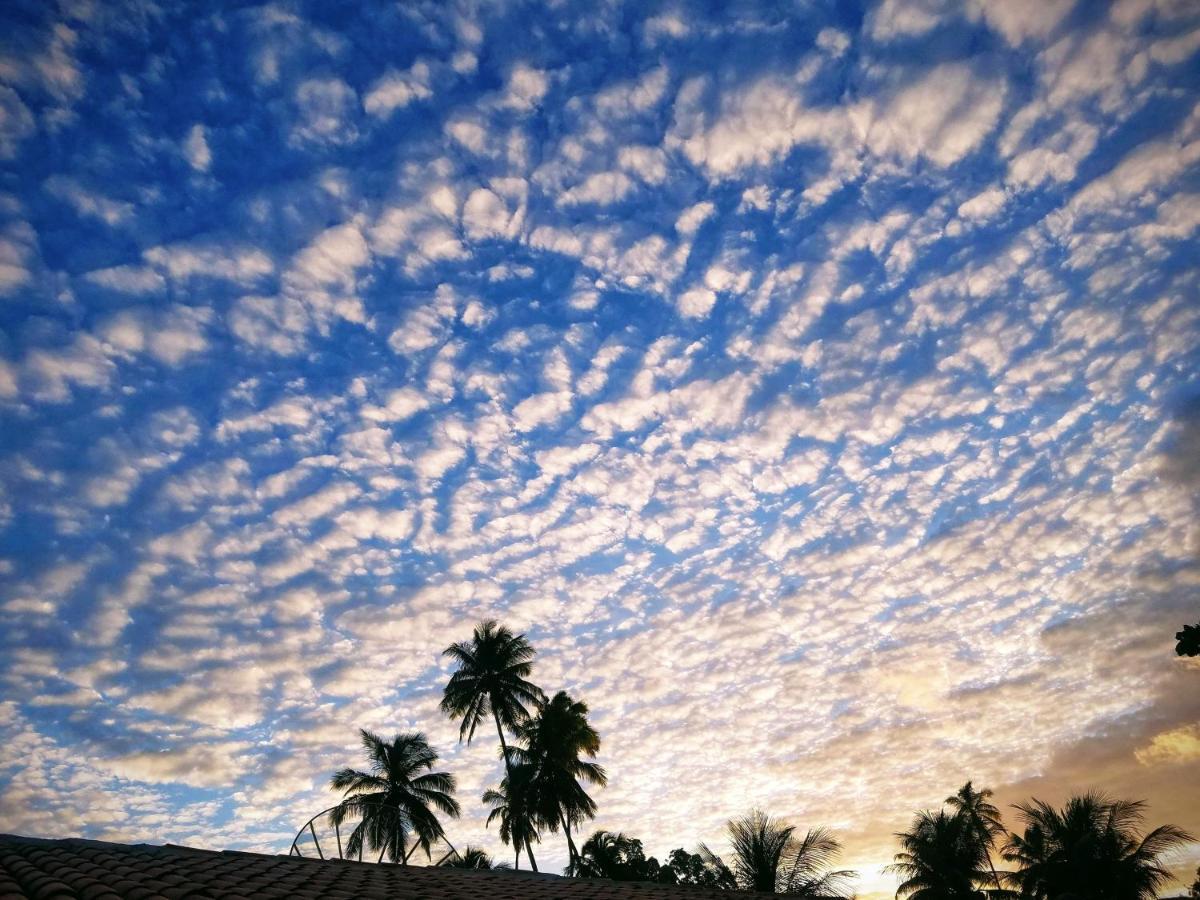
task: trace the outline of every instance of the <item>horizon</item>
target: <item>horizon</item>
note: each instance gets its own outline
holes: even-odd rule
[[[437,705],[452,667],[441,651],[490,617],[527,636],[537,652],[534,682],[586,702],[609,779],[579,840],[601,827],[643,840],[647,856],[722,844],[725,821],[755,808],[799,826],[833,828],[864,900],[894,897],[894,835],[968,781],[991,789],[1010,829],[1014,803],[1096,790],[1148,803],[1146,827],[1170,822],[1200,836],[1200,658],[1176,657],[1174,633],[1200,620],[1200,8],[1183,0],[884,0],[878,3],[418,3],[20,3],[0,9],[0,833],[284,852],[307,818],[336,803],[331,773],[362,762],[357,731],[424,732],[460,785],[452,837],[512,862],[479,798],[504,772],[486,721],[469,747]],[[1180,894],[1200,865],[1200,842],[1171,857]],[[536,852],[550,872],[568,861],[561,835],[545,834]]]

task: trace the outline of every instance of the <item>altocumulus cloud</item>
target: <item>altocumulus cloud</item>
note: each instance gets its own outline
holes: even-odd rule
[[[1197,302],[1200,15],[1191,4],[886,0],[874,5],[814,3],[799,11],[694,4],[373,6],[350,11],[304,2],[208,12],[184,6],[54,5],[0,13],[0,215],[0,830],[283,850],[295,826],[328,803],[323,779],[354,754],[354,728],[426,728],[460,778],[467,811],[455,837],[497,848],[473,798],[500,776],[492,753],[462,749],[436,709],[444,646],[486,615],[528,631],[539,652],[539,679],[590,701],[612,778],[597,825],[638,834],[655,854],[720,838],[722,820],[751,804],[843,835],[864,896],[890,896],[891,833],[970,777],[1008,801],[1098,786],[1149,800],[1155,817],[1199,832],[1197,672],[1171,657],[1171,633],[1197,609],[1196,478],[1200,306]]]

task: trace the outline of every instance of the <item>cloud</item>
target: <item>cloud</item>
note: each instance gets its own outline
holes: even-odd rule
[[[359,104],[358,97],[353,88],[339,78],[328,77],[304,80],[295,90],[294,101],[297,112],[297,119],[291,130],[291,141],[298,144],[325,145],[339,145],[350,144],[357,140],[358,133],[356,121]]]
[[[419,61],[404,72],[390,72],[375,82],[363,99],[363,105],[366,111],[375,116],[388,116],[398,109],[404,108],[413,102],[430,98],[433,92],[430,86],[431,70],[427,63]]]
[[[9,87],[0,85],[0,159],[12,159],[16,157],[21,143],[36,131],[36,126],[32,115],[17,93]]]
[[[212,156],[207,140],[206,128],[201,124],[194,124],[183,142],[183,150],[185,157],[192,168],[201,172],[209,170],[212,160]]]

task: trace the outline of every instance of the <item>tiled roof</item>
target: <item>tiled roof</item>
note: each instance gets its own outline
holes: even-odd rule
[[[564,878],[527,872],[488,872],[417,866],[404,867],[229,851],[200,850],[172,845],[129,845],[78,839],[53,840],[0,835],[0,900],[31,898],[38,900],[149,900],[193,898],[394,898],[398,900],[700,900],[728,900],[739,895],[693,887]]]

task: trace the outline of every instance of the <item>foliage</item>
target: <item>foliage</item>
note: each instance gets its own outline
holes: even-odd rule
[[[661,867],[654,857],[646,858],[641,841],[622,834],[598,829],[581,847],[579,856],[569,874],[579,877],[604,878],[616,881],[658,881]]]
[[[503,728],[513,733],[528,717],[527,707],[545,699],[542,690],[528,680],[532,672],[532,662],[535,652],[523,634],[515,635],[507,628],[487,619],[475,627],[471,641],[452,644],[442,654],[457,662],[458,666],[446,685],[440,705],[443,712],[453,719],[461,719],[460,738],[469,744],[479,723],[490,714],[495,720],[503,744]]]
[[[1177,641],[1176,651],[1177,655],[1191,657],[1200,656],[1200,624],[1194,625],[1185,625],[1181,631],[1177,632],[1175,636]]]
[[[710,865],[705,856],[679,848],[672,851],[666,864],[660,868],[658,878],[660,882],[688,885],[697,885],[731,890],[737,887],[733,873],[722,863],[716,866]]]
[[[439,863],[440,867],[479,870],[506,870],[512,868],[506,862],[495,862],[484,849],[468,845],[462,850],[447,857]]]
[[[483,794],[482,802],[491,806],[487,820],[488,827],[495,821],[499,821],[499,836],[504,843],[514,848],[518,868],[521,850],[525,851],[530,861],[531,869],[538,871],[531,843],[540,839],[537,829],[537,816],[533,806],[531,786],[533,771],[533,766],[518,764],[509,768],[509,773],[502,781],[499,789],[490,789]]]
[[[534,715],[517,730],[524,745],[512,748],[511,753],[514,765],[528,766],[531,773],[528,786],[530,807],[539,826],[555,832],[562,826],[568,843],[570,869],[574,866],[579,855],[572,836],[572,828],[595,816],[596,804],[584,789],[584,783],[600,786],[607,785],[607,775],[603,767],[592,761],[600,750],[600,736],[587,721],[588,706],[561,691],[548,701],[538,703]]]
[[[857,873],[846,870],[831,870],[830,866],[840,853],[841,845],[825,828],[811,829],[801,837],[797,837],[795,828],[757,810],[726,823],[734,858],[732,869],[705,846],[700,846],[700,856],[721,880],[734,880],[741,889],[803,897],[837,898],[845,896],[846,881]]]
[[[1071,798],[1060,811],[1040,800],[1016,806],[1025,825],[1023,835],[1011,835],[1004,849],[1004,858],[1018,864],[1018,870],[1008,876],[1011,884],[1030,900],[1066,900],[1073,897],[1094,900],[1151,900],[1171,876],[1159,863],[1162,855],[1194,838],[1173,825],[1163,825],[1143,835],[1139,829],[1144,817],[1144,803],[1115,800],[1094,792]]]
[[[925,811],[918,813],[908,831],[896,834],[902,848],[889,870],[903,879],[897,890],[897,897],[907,897],[911,900],[975,900],[984,896],[980,888],[995,880],[988,868],[987,845],[980,837],[969,816],[957,811],[949,813],[943,810],[936,813]]]
[[[360,856],[364,846],[393,862],[405,862],[410,852],[409,841],[415,835],[415,847],[421,847],[429,857],[432,843],[445,836],[436,812],[453,817],[460,815],[459,805],[452,796],[456,786],[454,776],[448,773],[431,771],[439,756],[428,743],[424,734],[418,732],[397,734],[388,742],[365,729],[360,731],[361,741],[370,765],[369,773],[345,767],[331,777],[331,789],[343,791],[346,797],[331,814],[332,824],[339,826],[352,816],[362,818],[349,837],[346,849],[348,859]]]

